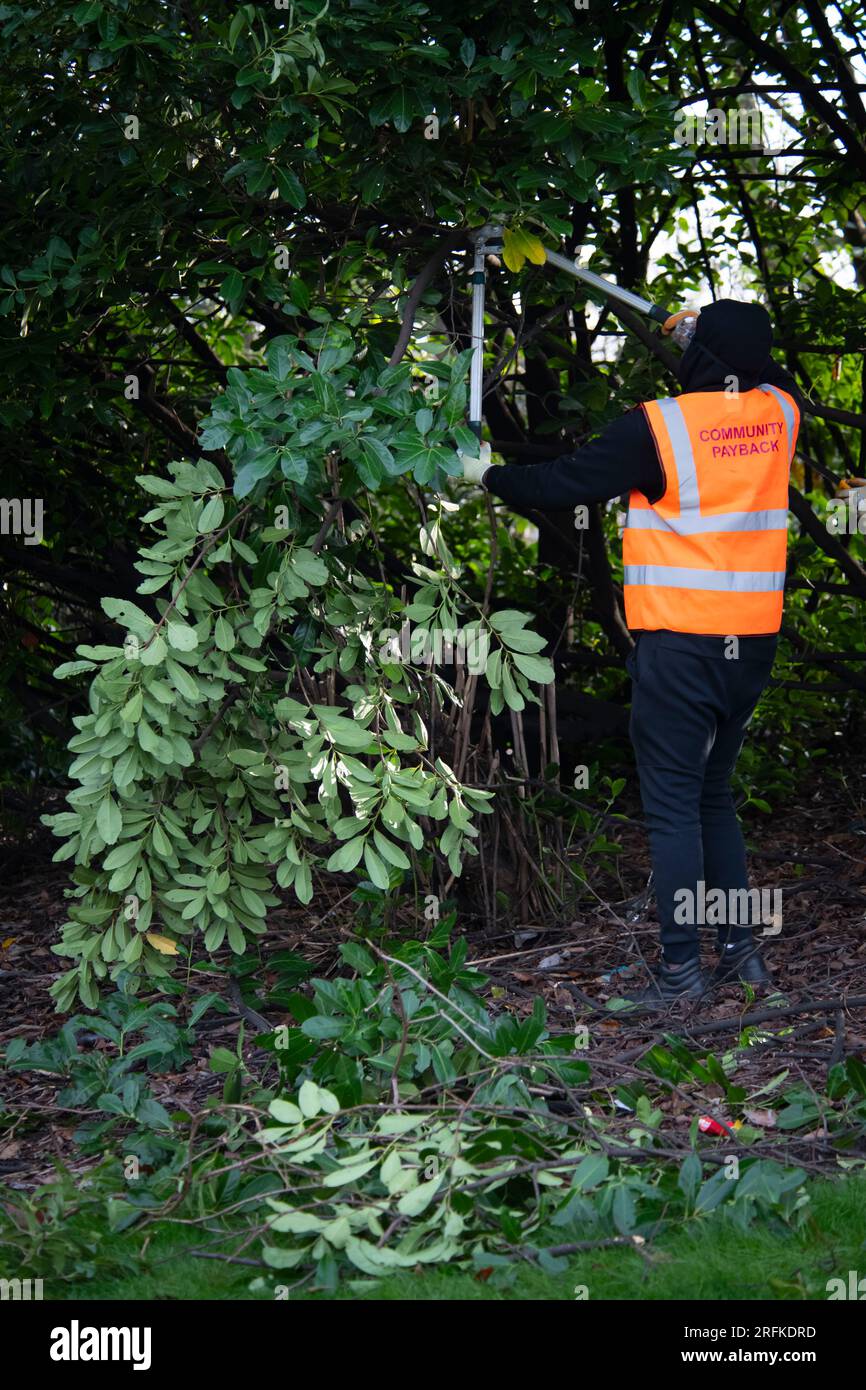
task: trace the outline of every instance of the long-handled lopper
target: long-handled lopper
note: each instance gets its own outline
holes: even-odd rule
[[[502,251],[504,228],[498,225],[488,224],[473,232],[474,254],[472,277],[472,322],[471,337],[473,352],[470,375],[470,400],[469,425],[480,440],[481,434],[485,291],[486,285],[486,255]],[[696,317],[696,310],[684,310],[673,313],[575,263],[557,252],[544,248],[547,263],[586,283],[597,295],[617,301],[659,323],[664,332],[685,343],[690,335],[685,322]]]

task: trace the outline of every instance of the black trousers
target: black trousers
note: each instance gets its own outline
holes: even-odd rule
[[[722,889],[730,903],[730,890],[747,890],[745,846],[736,814],[730,782],[750,718],[770,675],[778,640],[775,635],[727,638],[662,631],[640,632],[627,664],[633,683],[630,733],[637,761],[642,803],[648,827],[664,959],[672,963],[688,961],[699,954],[700,903],[712,889]],[[747,914],[745,924],[730,925],[735,910],[716,926],[719,942],[750,940],[753,932]],[[692,893],[696,911],[689,911],[688,892]]]

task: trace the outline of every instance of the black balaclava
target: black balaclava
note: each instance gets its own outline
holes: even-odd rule
[[[712,303],[701,311],[697,320],[694,337],[678,362],[677,375],[683,392],[720,390],[731,384],[726,378],[737,377],[736,388],[740,392],[753,389],[765,379],[772,366],[771,352],[773,343],[772,325],[767,311],[760,304],[724,299]]]

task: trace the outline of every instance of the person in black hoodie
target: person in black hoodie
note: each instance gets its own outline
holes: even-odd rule
[[[718,963],[711,980],[701,971],[696,925],[677,921],[677,895],[684,885],[704,883],[706,890],[747,890],[745,849],[730,784],[747,725],[770,674],[778,640],[776,634],[739,637],[737,660],[729,660],[725,637],[659,630],[638,633],[627,665],[633,681],[631,735],[639,771],[641,795],[648,826],[661,931],[662,960],[650,987],[630,997],[640,1003],[655,1005],[672,998],[701,996],[711,984],[737,978],[763,984],[770,979],[749,923],[718,923]],[[489,446],[482,446],[481,460],[464,457],[464,475],[516,510],[556,511],[608,500],[637,490],[652,504],[661,498],[667,485],[644,409],[638,406],[605,428],[601,434],[574,453],[536,465],[489,465]],[[772,325],[761,305],[721,299],[699,312],[691,339],[678,364],[678,380],[683,392],[746,392],[764,383],[780,387],[801,403],[794,380],[772,360]],[[653,654],[661,644],[664,659],[653,661]]]

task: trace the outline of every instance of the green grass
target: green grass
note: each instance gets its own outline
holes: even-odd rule
[[[311,1298],[448,1301],[574,1300],[576,1285],[586,1285],[590,1299],[638,1300],[825,1299],[827,1279],[855,1270],[866,1275],[866,1177],[809,1183],[812,1215],[800,1231],[759,1224],[743,1233],[722,1214],[698,1220],[665,1234],[642,1255],[630,1249],[605,1249],[572,1257],[566,1271],[552,1275],[524,1262],[483,1282],[467,1272],[446,1268],[418,1273],[409,1272],[380,1281],[344,1287],[335,1295],[314,1294],[301,1289],[289,1295],[293,1300]],[[292,1276],[267,1273],[269,1291],[254,1293],[249,1289],[259,1270],[187,1255],[193,1239],[188,1228],[174,1226],[155,1231],[147,1246],[143,1273],[65,1282],[46,1276],[45,1297],[78,1300],[120,1299],[225,1300],[272,1298],[271,1284],[291,1283]],[[132,1231],[109,1239],[102,1254],[138,1253],[144,1235]]]

